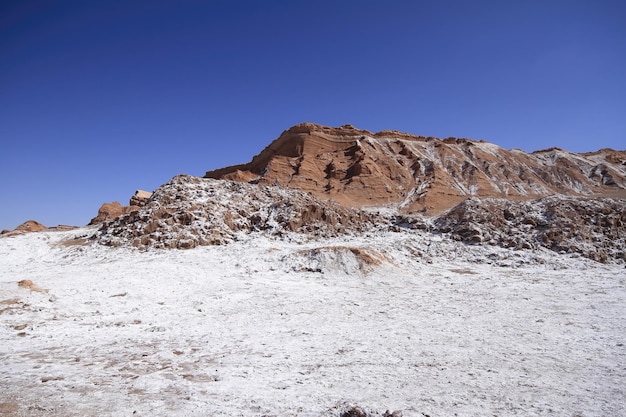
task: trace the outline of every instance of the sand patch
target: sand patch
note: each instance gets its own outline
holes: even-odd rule
[[[23,302],[18,298],[12,298],[10,299],[0,300],[0,306],[8,306],[0,308],[0,315],[6,312],[7,312],[21,308],[15,305],[22,304],[23,307]]]
[[[15,415],[19,409],[20,408],[18,404],[14,402],[0,402],[0,416],[8,416]]]
[[[43,293],[48,293],[49,290],[47,289],[42,288],[33,283],[33,281],[26,279],[27,280],[22,280],[18,282],[18,287],[30,290],[31,291]]]

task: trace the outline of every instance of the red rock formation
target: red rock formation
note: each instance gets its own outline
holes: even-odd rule
[[[118,202],[117,201],[110,203],[105,203],[99,208],[97,216],[92,219],[89,223],[89,225],[101,224],[114,219],[126,213],[130,212],[130,206],[123,206]]]
[[[482,141],[451,138],[443,140],[393,131],[382,131],[374,134],[349,125],[333,128],[307,123],[303,123],[289,129],[248,163],[219,169],[207,172],[205,177],[280,186],[303,190],[321,198],[329,198],[348,206],[365,207],[369,206],[399,208],[403,213],[420,212],[434,214],[450,208],[469,197],[495,197],[525,200],[556,194],[587,196],[608,196],[626,198],[626,151],[603,150],[586,154],[577,154],[554,148],[529,154],[520,150],[506,150],[496,145]]]
[[[0,234],[8,236],[14,236],[26,233],[40,231],[48,229],[46,226],[34,220],[28,220],[15,228],[14,230],[3,230]]]
[[[98,211],[98,215],[90,221],[89,225],[101,224],[112,220],[120,216],[137,210],[141,207],[144,206],[152,195],[152,193],[147,191],[137,190],[131,199],[130,198],[129,206],[123,206],[117,201],[110,203],[104,203]]]
[[[29,220],[19,225],[15,230],[15,231],[24,232],[33,232],[45,230],[48,228],[46,226],[34,220]]]

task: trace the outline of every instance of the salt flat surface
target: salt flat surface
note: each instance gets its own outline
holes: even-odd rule
[[[0,240],[0,415],[33,416],[234,416],[337,416],[351,404],[375,414],[399,409],[406,416],[626,416],[626,273],[623,265],[606,265],[547,253],[471,247],[427,236],[389,233],[318,240],[249,237],[229,245],[180,250],[138,251],[133,249],[62,243],[71,237],[89,235],[90,229],[35,233]],[[32,280],[33,288],[18,286],[20,280]]]

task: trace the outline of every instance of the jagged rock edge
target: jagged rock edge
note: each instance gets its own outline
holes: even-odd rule
[[[157,189],[145,205],[103,224],[94,239],[103,244],[113,246],[131,245],[140,249],[161,248],[189,249],[197,246],[226,244],[254,233],[260,233],[278,238],[297,235],[313,237],[333,237],[343,234],[357,234],[376,231],[410,232],[416,230],[444,235],[451,239],[471,245],[489,245],[520,250],[524,249],[535,250],[542,248],[565,254],[575,254],[600,262],[625,261],[626,233],[626,213],[624,201],[612,199],[592,199],[558,196],[522,201],[491,198],[469,198],[441,215],[430,219],[418,216],[389,215],[345,207],[328,200],[321,200],[308,193],[293,189],[179,175]]]

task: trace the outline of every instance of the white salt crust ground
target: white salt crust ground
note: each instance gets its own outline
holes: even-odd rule
[[[626,416],[626,271],[623,265],[604,265],[547,252],[513,251],[496,248],[470,247],[430,235],[385,233],[320,240],[292,239],[278,240],[252,235],[232,244],[183,250],[141,251],[95,245],[63,245],[62,240],[95,232],[92,228],[66,232],[44,232],[0,239],[0,415],[31,416],[262,416],[333,416],[352,404],[376,414],[400,409],[404,416]],[[17,286],[20,280],[32,280],[34,290]]]

